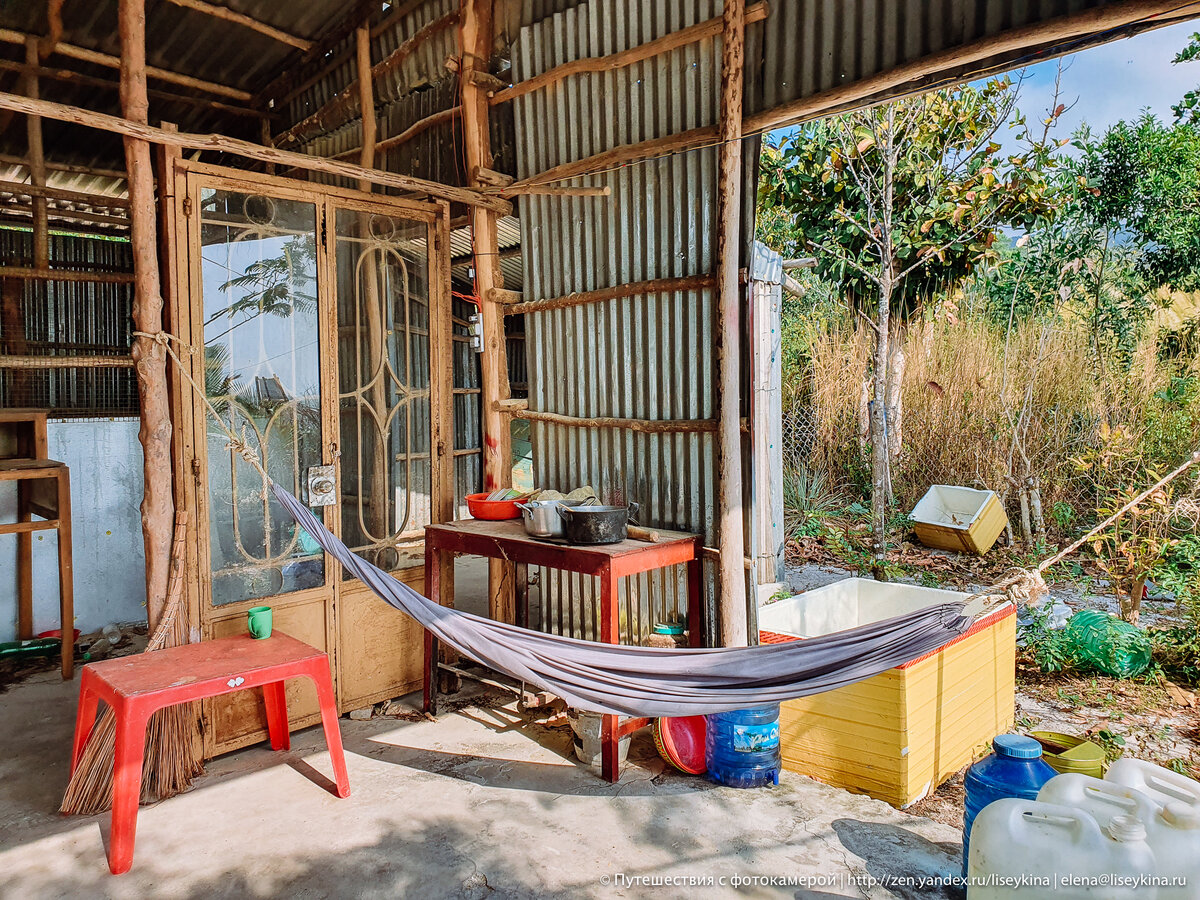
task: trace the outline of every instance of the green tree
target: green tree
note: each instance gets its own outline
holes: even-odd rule
[[[1178,104],[1173,107],[1177,122],[1200,125],[1200,87],[1187,92]],[[1200,58],[1200,33],[1194,33],[1191,37],[1189,44],[1179,52],[1173,60],[1173,64],[1180,64],[1194,61]]]
[[[867,416],[872,452],[872,511],[877,577],[883,572],[890,462],[901,447],[900,385],[903,369],[902,342],[891,340],[893,319],[903,323],[919,309],[924,299],[965,277],[982,262],[994,258],[1002,227],[1029,228],[1053,213],[1055,202],[1045,174],[1056,166],[1058,145],[1049,140],[1050,129],[1064,108],[1056,104],[1036,135],[1015,107],[1016,93],[1009,78],[996,78],[984,84],[938,91],[824,119],[763,148],[758,206],[763,213],[759,239],[786,255],[812,254],[817,259],[817,273],[837,285],[845,304],[871,321],[876,333]],[[1007,128],[1019,150],[1002,154],[998,134]]]

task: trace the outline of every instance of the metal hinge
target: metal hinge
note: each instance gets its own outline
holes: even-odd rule
[[[190,217],[192,213],[192,202],[190,197],[185,197],[182,202],[182,209],[184,217]]]
[[[191,465],[194,478],[197,485],[199,485],[201,480],[201,465],[198,458],[193,457],[191,461]]]

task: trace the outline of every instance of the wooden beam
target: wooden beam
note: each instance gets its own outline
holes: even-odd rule
[[[498,404],[510,398],[503,306],[497,300],[504,289],[504,277],[499,264],[497,218],[492,212],[476,207],[471,210],[475,284],[484,343],[480,356],[482,413],[484,490],[489,491],[511,485],[512,473],[510,421],[500,413]],[[471,186],[479,187],[478,172],[493,167],[486,90],[478,85],[472,75],[476,71],[487,71],[493,43],[493,0],[464,0],[458,34],[461,65],[460,89],[465,166]],[[510,623],[516,622],[514,566],[495,560],[489,566],[489,616]]]
[[[585,158],[562,164],[525,179],[513,183],[512,187],[516,189],[536,185],[545,185],[553,182],[606,171],[640,160],[683,151],[717,143],[718,139],[718,130],[716,126],[702,126],[694,129],[636,143],[621,145]]]
[[[8,354],[0,356],[0,368],[28,371],[61,368],[132,368],[135,364],[132,356],[124,355],[112,356],[22,356]]]
[[[45,163],[47,170],[58,171],[75,174],[125,179],[126,173],[122,170],[116,170],[104,168],[96,168],[82,165],[58,163],[49,160]],[[24,157],[11,154],[0,154],[0,163],[12,165],[26,166],[27,162]]]
[[[118,209],[129,209],[129,202],[126,198],[112,197],[82,192],[8,181],[0,181],[0,193],[10,193],[59,200],[76,203],[83,203],[93,206]]]
[[[519,292],[494,286],[486,289],[479,293],[480,298],[490,303],[502,306],[520,303],[523,295]],[[492,268],[495,264],[491,262],[491,258],[498,254],[498,249],[494,254],[489,254],[488,264]],[[476,250],[476,264],[480,262],[479,257],[483,254]]]
[[[126,227],[130,225],[130,220],[126,217],[81,210],[69,210],[47,207],[47,219],[64,221],[62,228],[66,230],[74,230],[76,222],[81,222]],[[32,226],[33,205],[17,205],[9,203],[0,203],[0,215],[7,215],[13,220],[12,214],[16,214],[27,221],[21,221],[19,224]],[[105,230],[104,233],[111,234],[111,230]]]
[[[718,270],[716,347],[717,353],[717,536],[720,553],[717,575],[717,631],[721,646],[746,646],[749,641],[745,559],[741,416],[741,305],[739,279],[739,255],[741,244],[742,156],[742,103],[744,78],[745,0],[725,0],[723,10],[719,152],[717,190],[717,233],[716,250]]]
[[[166,600],[174,517],[171,416],[164,346],[143,336],[134,341],[132,350],[140,397],[140,422],[139,437],[143,450],[144,494],[141,509],[146,572],[148,625],[155,628]],[[152,335],[163,332],[163,309],[158,256],[157,217],[150,141],[135,134],[125,134],[124,141],[130,200],[131,242],[135,280],[132,314],[135,330]],[[122,112],[127,121],[148,128],[149,101],[147,93],[145,0],[119,0],[118,27],[121,48],[120,69]]]
[[[452,121],[462,115],[462,105],[457,105],[448,109],[433,113],[415,122],[403,131],[398,134],[378,142],[375,147],[376,152],[385,152],[403,144],[418,134],[432,127]]]
[[[404,18],[426,5],[429,0],[407,0],[407,2],[395,4],[389,13],[379,22],[370,28],[370,35],[373,39],[399,24]]]
[[[22,74],[34,74],[41,78],[65,83],[114,91],[120,90],[118,81],[80,73],[70,69],[40,65],[36,66],[7,60],[0,60],[0,71],[13,71]],[[149,98],[242,116],[268,120],[273,114],[258,109],[226,103],[222,101],[157,89],[148,89]]]
[[[250,92],[152,66],[145,66],[145,72],[147,76],[158,80],[242,101],[253,100]],[[60,55],[112,69],[120,69],[120,59],[112,55],[62,42],[58,42],[54,52]],[[11,29],[0,29],[0,42],[23,44],[28,35]]]
[[[365,23],[356,29],[356,45],[357,83],[361,115],[362,143],[359,162],[364,168],[374,168],[377,136],[377,124],[373,88],[373,80],[371,76],[370,29]],[[367,181],[360,179],[358,188],[365,192],[370,192],[372,185]]]
[[[684,433],[710,433],[717,431],[717,420],[710,419],[698,420],[647,420],[632,418],[602,417],[579,417],[534,410],[506,404],[496,406],[494,411],[516,418],[578,428],[614,428],[649,434]]]
[[[27,135],[27,154],[32,192],[33,244],[33,261],[35,266],[40,268],[49,267],[49,230],[47,214],[47,199],[44,193],[46,177],[41,116],[26,115]],[[39,39],[31,37],[26,40],[26,64],[35,67],[39,64]],[[33,100],[39,99],[39,80],[35,73],[24,76],[25,94]]]
[[[607,197],[611,195],[611,187],[607,185],[601,186],[588,186],[516,185],[506,188],[489,188],[484,191],[496,196],[511,197],[530,195],[570,197]]]
[[[237,11],[201,0],[167,0],[172,4],[240,25],[278,41],[305,51],[312,48],[313,42],[293,35]]]
[[[348,13],[323,37],[308,52],[296,52],[280,66],[280,73],[261,90],[262,106],[273,100],[277,108],[287,104],[300,93],[322,80],[330,72],[341,66],[355,54],[353,43],[348,47],[343,47],[335,54],[332,49],[340,46],[352,35],[357,27],[370,19],[382,7],[378,0],[357,0]],[[295,86],[296,73],[318,61],[322,62],[320,68],[299,85]]]
[[[334,175],[355,180],[365,178],[373,183],[408,191],[416,191],[443,199],[483,207],[508,216],[513,206],[501,198],[487,196],[473,189],[450,186],[405,175],[364,168],[355,164],[263,146],[239,139],[217,134],[202,135],[183,132],[171,132],[128,119],[47,101],[34,101],[18,95],[0,92],[0,109],[9,109],[112,132],[145,141],[184,148],[225,152],[251,159]]]
[[[440,31],[457,24],[462,16],[461,10],[453,11],[427,24],[399,46],[387,57],[371,68],[371,81],[377,80],[402,64],[427,39]],[[347,116],[357,96],[357,83],[349,85],[300,122],[276,138],[276,146],[296,141],[312,126],[322,126],[328,117],[335,114]]]
[[[504,311],[506,315],[529,314],[628,297],[653,294],[683,292],[710,289],[716,285],[716,277],[712,275],[696,275],[676,278],[665,278],[614,286],[610,288],[574,293],[558,297],[530,301],[507,306]]]
[[[14,278],[30,280],[83,283],[128,284],[134,282],[134,274],[126,272],[97,272],[77,270],[55,269],[40,267],[7,266],[0,266],[0,278]]]
[[[1196,15],[1200,10],[1200,2],[1181,2],[1177,0],[1125,0],[1006,31],[915,60],[880,74],[799,99],[748,117],[743,121],[746,133],[760,133],[820,117],[844,107],[857,106],[872,97],[906,87],[916,90],[933,89],[922,82],[926,79],[944,77],[958,70],[1002,56],[1040,46],[1059,44],[1148,21],[1164,26]],[[1058,52],[1052,45],[1046,52],[1046,59]]]
[[[491,93],[489,103],[493,105],[510,101],[573,75],[617,70],[671,51],[722,34],[723,20],[718,16],[622,51],[603,56],[577,59],[554,67],[512,86]],[[749,24],[766,18],[768,11],[767,2],[757,2],[746,10],[745,23]]]

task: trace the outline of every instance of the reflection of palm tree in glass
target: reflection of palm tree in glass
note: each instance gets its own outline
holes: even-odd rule
[[[315,271],[315,243],[310,235],[289,237],[279,256],[250,262],[242,274],[230,279],[219,286],[221,292],[233,290],[243,292],[228,307],[210,316],[204,323],[205,327],[224,317],[228,317],[232,323],[226,332],[206,337],[207,342],[215,341],[239,326],[261,315],[272,315],[286,319],[298,312],[307,312],[315,309],[317,304]],[[239,321],[232,321],[240,314],[245,316]]]

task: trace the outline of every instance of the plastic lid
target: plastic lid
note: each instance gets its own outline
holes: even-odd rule
[[[1119,815],[1112,818],[1107,827],[1109,836],[1116,841],[1123,842],[1144,840],[1146,836],[1146,829],[1141,820],[1135,816],[1127,815]]]
[[[1164,821],[1173,827],[1185,829],[1200,829],[1200,809],[1188,803],[1177,801],[1172,801],[1167,803],[1161,811],[1161,815]]]
[[[994,738],[992,744],[993,749],[998,756],[1016,759],[1035,759],[1042,757],[1042,746],[1037,740],[1023,735],[1013,734],[1001,734]]]

